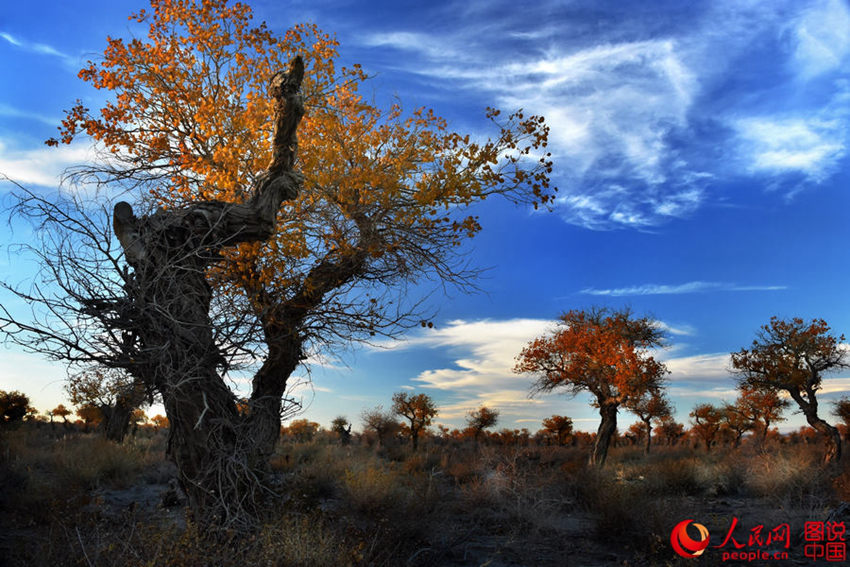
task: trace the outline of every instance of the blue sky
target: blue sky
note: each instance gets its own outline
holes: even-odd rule
[[[484,403],[503,412],[499,427],[538,427],[541,419],[555,413],[573,417],[579,429],[594,430],[599,421],[585,396],[527,398],[530,379],[510,373],[514,357],[526,342],[547,330],[560,312],[597,305],[624,306],[655,316],[668,327],[670,347],[661,354],[670,368],[669,389],[682,422],[695,403],[735,398],[727,354],[751,343],[755,330],[772,316],[824,317],[837,332],[850,333],[846,296],[850,287],[848,134],[850,127],[850,7],[843,1],[567,2],[543,0],[520,8],[516,2],[273,2],[253,2],[256,17],[281,33],[294,22],[311,21],[339,37],[342,61],[361,64],[374,77],[363,91],[380,103],[399,97],[408,108],[426,104],[448,119],[455,129],[486,136],[485,106],[525,110],[547,117],[560,197],[553,212],[542,214],[491,201],[478,209],[485,230],[468,246],[471,260],[489,269],[476,296],[437,290],[427,300],[438,312],[435,330],[413,330],[403,342],[379,348],[357,347],[312,365],[313,390],[302,390],[310,406],[302,416],[325,424],[341,413],[357,423],[362,409],[389,404],[392,393],[405,389],[431,394],[442,408],[438,422],[459,427],[466,412]],[[85,10],[66,2],[11,4],[0,16],[0,172],[37,191],[56,187],[62,170],[90,158],[91,149],[83,142],[56,150],[42,144],[77,97],[96,109],[102,97],[76,78],[76,70],[103,51],[106,35],[127,37],[133,29],[126,18],[144,2],[92,1]],[[10,348],[0,350],[0,388],[24,390],[42,410],[61,402],[63,369]],[[16,225],[14,236],[0,228],[0,278],[25,281],[30,267],[7,253],[7,246],[26,237],[27,231]],[[821,398],[831,400],[850,389],[850,372],[828,377]],[[802,425],[802,417],[789,413],[785,428]],[[634,418],[623,413],[619,424],[623,431]]]

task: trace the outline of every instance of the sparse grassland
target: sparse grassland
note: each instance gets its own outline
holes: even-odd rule
[[[819,447],[803,444],[776,443],[763,452],[746,443],[738,449],[720,447],[710,453],[687,446],[657,447],[649,457],[638,447],[615,447],[604,471],[586,467],[587,447],[501,445],[434,438],[425,439],[416,453],[402,442],[380,447],[357,441],[343,447],[326,431],[305,442],[282,441],[272,462],[276,483],[263,529],[251,538],[209,542],[189,520],[170,486],[176,470],[164,460],[165,432],[141,432],[121,446],[87,434],[68,434],[26,424],[0,438],[0,563],[14,565],[148,566],[257,565],[279,566],[406,565],[686,565],[670,547],[670,531],[679,521],[692,518],[709,528],[712,546],[721,544],[734,518],[739,519],[734,538],[745,543],[752,528],[760,524],[767,530],[786,522],[791,528],[791,553],[801,558],[803,522],[825,520],[850,494],[850,469],[822,469]],[[720,550],[711,550],[698,560],[700,565],[721,564]]]

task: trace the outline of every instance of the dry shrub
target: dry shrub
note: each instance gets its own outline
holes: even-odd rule
[[[403,481],[398,473],[386,467],[377,466],[373,464],[369,464],[364,468],[350,469],[346,470],[343,483],[345,491],[345,500],[355,511],[368,515],[381,515],[386,513],[389,509],[402,503],[405,499],[406,495],[403,489]]]
[[[759,455],[751,459],[749,474],[747,480],[747,488],[755,496],[765,498],[774,503],[795,507],[810,506],[813,502],[822,503],[833,497],[830,479],[831,470],[815,465],[804,451],[798,451]]]

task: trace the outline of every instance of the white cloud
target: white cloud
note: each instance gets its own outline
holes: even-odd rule
[[[713,353],[666,359],[664,362],[670,371],[670,382],[676,382],[695,380],[712,380],[730,378],[731,359],[729,353]]]
[[[816,182],[822,181],[831,173],[838,161],[846,155],[845,134],[847,122],[835,118],[828,120],[816,117],[788,117],[766,116],[742,119],[737,122],[736,127],[741,140],[741,146],[749,158],[750,170],[754,172],[776,173],[801,172]]]
[[[835,378],[824,378],[823,380],[821,389],[818,391],[818,395],[831,394],[842,394],[846,395],[850,394],[850,377],[837,377]]]
[[[666,284],[646,284],[621,288],[602,289],[588,288],[581,291],[582,294],[600,296],[613,296],[611,297],[654,295],[672,295],[721,291],[778,291],[787,289],[787,286],[773,285],[743,285],[721,282],[694,281],[681,284],[670,285]]]
[[[20,150],[10,146],[6,141],[0,139],[0,174],[24,186],[35,186],[54,187],[59,185],[63,173],[68,167],[93,161],[95,154],[91,146],[85,143],[76,143],[55,148],[44,146],[40,148]]]
[[[818,2],[803,12],[795,22],[793,31],[796,41],[793,63],[794,69],[802,79],[807,80],[821,75],[827,72],[839,69],[844,66],[847,56],[850,52],[850,10],[842,0],[826,0]]]
[[[454,55],[453,49],[447,47],[442,43],[433,41],[433,38],[426,34],[413,32],[402,32],[398,32],[376,33],[364,36],[360,39],[364,44],[371,47],[387,47],[402,50],[420,52],[430,57],[438,58]]]
[[[445,349],[454,356],[452,367],[429,369],[410,379],[417,387],[438,390],[450,399],[449,403],[440,403],[440,419],[461,421],[469,411],[483,405],[500,410],[505,422],[534,415],[539,419],[563,410],[564,400],[529,398],[530,378],[512,373],[515,358],[526,344],[554,327],[551,320],[517,318],[506,320],[451,321],[436,329],[426,331],[403,342],[386,345],[393,349],[430,348]],[[579,410],[586,412],[587,405],[581,402],[574,402]]]
[[[9,34],[4,32],[0,32],[0,37],[1,37],[11,44],[18,47],[22,47],[23,45],[22,43],[13,36]]]

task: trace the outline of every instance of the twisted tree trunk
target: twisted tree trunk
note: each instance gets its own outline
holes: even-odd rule
[[[813,391],[808,391],[805,399],[797,389],[789,389],[789,393],[801,409],[809,425],[824,436],[827,444],[823,459],[823,464],[835,464],[840,461],[842,454],[842,442],[840,433],[837,428],[831,425],[818,416],[818,404]]]
[[[604,401],[599,404],[599,408],[601,419],[593,449],[590,457],[589,464],[601,468],[604,466],[609,448],[617,427],[618,402]]]
[[[234,395],[219,373],[225,362],[216,344],[209,314],[212,291],[206,280],[206,269],[220,258],[221,249],[241,243],[267,240],[275,230],[276,216],[283,201],[297,197],[302,177],[292,170],[297,146],[296,130],[304,110],[299,90],[303,74],[303,62],[299,56],[291,62],[289,73],[279,73],[272,79],[271,93],[275,100],[275,127],[272,162],[255,184],[253,196],[245,203],[199,202],[180,209],[162,210],[148,217],[136,218],[129,204],[122,202],[114,206],[114,230],[134,271],[126,277],[129,321],[124,325],[138,346],[138,358],[127,363],[133,374],[161,393],[170,425],[168,455],[177,465],[180,483],[196,521],[206,527],[247,531],[257,525],[263,490],[263,472],[279,434],[281,399],[287,378],[300,360],[300,342],[290,342],[287,350],[271,344],[269,358],[255,379],[248,416],[239,413]]]

